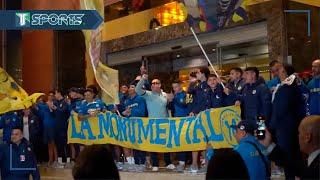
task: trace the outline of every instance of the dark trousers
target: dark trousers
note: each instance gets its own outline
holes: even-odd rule
[[[56,128],[55,143],[57,148],[58,156],[58,157],[62,157],[63,162],[66,162],[67,154],[67,129],[65,128]]]
[[[157,167],[159,167],[158,153],[153,153],[155,152],[151,153],[152,165],[152,166]],[[170,153],[164,153],[164,160],[167,167],[170,163],[171,165]]]
[[[58,155],[58,157],[62,157],[62,161],[65,162],[66,162],[67,154],[67,144],[63,142],[56,142],[57,149]]]
[[[43,144],[41,135],[36,135],[34,136],[30,136],[30,142],[32,146],[33,151],[35,155],[36,159],[38,163],[47,162],[47,156],[46,152],[47,154],[46,146]]]
[[[275,133],[276,137],[276,143],[280,149],[284,154],[283,153],[284,163],[284,170],[286,179],[294,179],[296,175],[297,176],[300,177],[302,172],[301,171],[301,170],[303,166],[303,159],[300,151],[298,137],[298,132],[294,131],[293,133],[290,133],[290,130],[286,131],[282,130],[284,131],[278,131]],[[276,164],[278,164],[276,160]]]
[[[139,164],[145,164],[146,160],[146,152],[144,151],[135,150],[133,151],[134,155],[135,164],[141,165]]]
[[[186,158],[187,152],[179,152],[176,154],[178,161],[182,161],[185,162],[186,160]]]

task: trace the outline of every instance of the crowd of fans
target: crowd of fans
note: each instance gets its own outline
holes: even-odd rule
[[[17,163],[27,161],[32,165],[42,162],[48,162],[46,166],[54,168],[74,167],[73,174],[75,179],[90,178],[101,178],[104,170],[99,164],[104,164],[115,172],[111,178],[119,178],[114,162],[125,162],[130,165],[140,165],[153,171],[159,171],[159,154],[155,153],[129,149],[111,145],[107,148],[103,146],[90,146],[86,147],[78,144],[67,144],[68,120],[72,112],[77,112],[80,122],[107,110],[125,117],[146,117],[157,118],[194,116],[207,109],[235,105],[241,107],[242,120],[235,127],[235,137],[240,144],[232,150],[228,149],[213,150],[209,145],[206,152],[179,152],[174,154],[179,163],[173,163],[173,153],[164,153],[165,168],[174,171],[207,172],[207,178],[221,178],[229,174],[225,170],[234,167],[234,172],[227,177],[234,178],[267,179],[271,176],[270,161],[274,161],[277,166],[283,167],[285,176],[289,179],[297,177],[308,178],[319,178],[320,130],[320,60],[315,60],[312,64],[313,78],[305,82],[298,75],[292,66],[283,64],[277,61],[271,61],[270,66],[271,80],[266,82],[259,74],[258,67],[248,67],[244,70],[238,67],[232,68],[230,72],[230,80],[226,83],[210,71],[207,67],[203,67],[190,74],[190,83],[187,92],[183,91],[181,81],[172,82],[172,92],[168,93],[163,92],[160,79],[152,79],[151,83],[144,67],[140,69],[140,74],[128,85],[121,86],[119,96],[121,104],[115,105],[111,104],[107,105],[99,98],[99,91],[94,85],[86,88],[71,88],[66,96],[63,91],[57,89],[39,98],[37,103],[31,108],[21,111],[11,112],[1,115],[0,126],[3,130],[3,149],[7,149],[13,144],[17,150]],[[21,170],[18,175],[8,168],[8,164],[5,160],[7,151],[3,150],[0,154],[1,177],[19,177],[24,175]],[[262,125],[257,123],[262,122],[265,126],[263,138],[258,138],[257,130]],[[28,151],[32,148],[36,157],[22,156],[20,151]],[[309,164],[305,165],[301,151],[309,155]],[[37,179],[36,171],[29,170],[23,173],[31,172]],[[113,156],[103,155],[112,152]],[[77,156],[78,157],[76,165],[74,165]],[[22,146],[18,144],[26,144]]]

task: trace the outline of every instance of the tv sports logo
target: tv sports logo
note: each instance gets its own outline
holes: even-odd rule
[[[30,17],[30,13],[26,12],[18,12],[20,13],[16,13],[16,27],[30,27],[30,21],[31,21]]]

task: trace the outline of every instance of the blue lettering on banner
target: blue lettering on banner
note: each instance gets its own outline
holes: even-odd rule
[[[191,118],[187,118],[186,121],[188,121],[188,124],[186,132],[186,140],[187,144],[191,144],[191,143],[190,134],[189,136],[190,132],[190,127],[192,123],[193,121],[194,123],[195,117],[189,117]]]
[[[129,139],[131,143],[135,143],[135,138],[136,140],[135,135],[135,129],[136,119],[126,119],[127,123],[128,123],[129,135]]]
[[[178,127],[178,131],[175,129],[177,129],[176,126],[176,121],[174,120],[170,120],[169,135],[167,146],[168,148],[172,148],[172,139],[174,139],[174,142],[176,146],[180,146],[180,138],[183,125],[184,125],[185,119],[181,119]]]
[[[210,132],[210,136],[208,138],[209,141],[223,141],[224,139],[223,134],[216,134],[216,133],[213,126],[210,115],[210,111],[205,111],[206,118]]]
[[[93,134],[89,123],[88,120],[89,119],[85,119],[81,121],[81,133],[84,134],[84,130],[87,130],[88,134],[88,138],[91,140],[95,140],[96,138]]]
[[[117,125],[117,123],[118,116],[115,114],[111,114],[110,119],[110,125],[111,123],[110,128],[110,138],[116,138],[114,139],[119,140],[119,132],[118,128],[119,130],[118,126],[116,126],[117,128],[115,128],[115,125]],[[117,134],[115,134],[114,129],[118,130],[117,131]]]
[[[110,136],[110,128],[111,130],[110,125],[111,127],[110,122],[110,113],[106,113],[105,116],[103,114],[99,114],[98,117],[99,128],[99,132],[98,139],[102,139],[104,138],[103,131],[103,129],[105,133]],[[105,117],[106,115],[106,119]]]
[[[193,131],[193,141],[191,142],[195,143],[199,143],[202,141],[198,138],[197,133],[198,128],[202,133],[204,136],[203,140],[206,142],[207,142],[207,136],[205,130],[205,129],[202,124],[201,117],[199,114],[196,119]]]
[[[118,125],[117,123],[119,137],[119,141],[127,141],[127,135],[126,131],[127,127],[126,128],[125,120],[128,118],[122,118],[118,116],[117,115],[117,119]]]
[[[75,126],[75,122],[74,115],[73,113],[70,117],[71,119],[71,124],[72,132],[71,137],[74,138],[85,139],[84,133],[83,135],[81,132],[79,133],[78,134]]]
[[[83,143],[90,143],[97,139],[102,140],[107,137],[111,143],[119,144],[127,147],[139,149],[141,144],[151,146],[148,144],[154,144],[160,147],[172,149],[175,148],[189,147],[190,144],[195,144],[192,147],[209,142],[215,147],[215,142],[217,147],[222,147],[226,146],[231,147],[237,144],[236,140],[234,136],[235,131],[230,125],[236,125],[240,118],[237,110],[226,108],[219,111],[217,120],[215,120],[216,116],[214,116],[215,111],[210,110],[204,111],[194,117],[166,118],[160,118],[150,119],[136,117],[128,118],[121,117],[114,113],[109,112],[102,114],[98,114],[97,118],[89,118],[78,122],[73,113],[70,117],[70,122],[69,126],[71,132],[68,132],[71,138],[82,140],[87,140]],[[97,143],[102,143],[105,141],[97,141]]]
[[[161,124],[168,124],[169,122],[169,120],[167,119],[157,119],[156,122],[156,133],[155,144],[159,144],[164,145],[166,144],[166,138],[161,138],[161,136],[160,138],[161,134],[166,134],[166,130],[165,128],[161,128]]]
[[[137,119],[138,127],[138,143],[141,144],[142,144],[142,137],[143,139],[142,135],[144,136],[144,140],[147,140],[150,133],[150,143],[153,144],[154,144],[153,134],[153,130],[152,125],[153,127],[154,120],[152,119],[148,121],[148,124],[146,128],[144,127],[142,119]]]

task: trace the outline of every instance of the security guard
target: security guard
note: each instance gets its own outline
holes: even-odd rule
[[[312,66],[313,76],[314,76],[312,80],[308,83],[308,89],[310,90],[309,101],[308,100],[309,106],[308,108],[310,116],[311,115],[320,115],[320,59],[313,61]]]
[[[11,133],[12,129],[13,128],[17,126],[22,126],[22,121],[20,117],[19,119],[18,113],[14,111],[10,111],[12,112],[8,112],[2,115],[0,119],[0,129],[3,129],[3,142],[6,143],[10,142]]]
[[[31,146],[27,140],[23,137],[22,128],[14,127],[12,131],[11,138],[11,143],[1,146],[0,153],[1,178],[4,180],[28,180],[31,174],[34,180],[40,180],[40,175],[37,166],[36,160],[31,148]]]
[[[241,102],[242,106],[241,110],[242,110],[241,116],[242,114],[243,118],[244,119],[249,120],[256,121],[258,116],[261,116],[266,117],[266,120],[270,120],[271,112],[271,94],[269,90],[265,84],[260,84],[257,80],[259,77],[259,70],[255,67],[248,67],[245,71],[245,76],[246,84],[243,90],[243,91],[242,95],[238,96]]]

